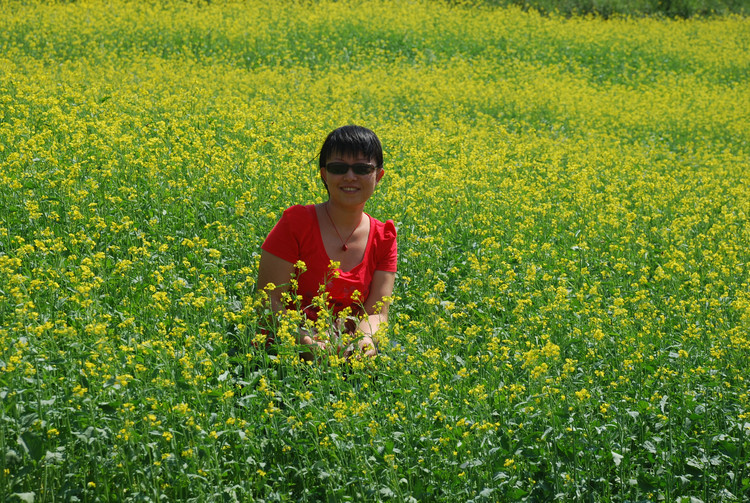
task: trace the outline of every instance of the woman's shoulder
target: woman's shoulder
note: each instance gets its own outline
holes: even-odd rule
[[[372,248],[373,266],[374,270],[378,270],[390,272],[395,272],[397,269],[397,260],[398,248],[395,224],[392,220],[381,222],[373,218],[372,230],[374,228]]]
[[[284,210],[282,218],[289,219],[295,221],[306,221],[311,217],[315,215],[315,209],[314,205],[301,205],[297,204],[287,208],[288,209]]]
[[[372,227],[375,232],[375,236],[383,240],[388,241],[396,239],[397,232],[393,220],[387,220],[383,222],[371,216],[370,216],[372,223]]]
[[[283,259],[293,263],[299,259],[299,248],[309,241],[313,228],[314,206],[311,213],[307,206],[295,205],[284,210],[283,214],[266,238],[262,246],[263,249]]]

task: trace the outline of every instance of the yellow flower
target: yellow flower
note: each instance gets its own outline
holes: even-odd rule
[[[579,401],[583,401],[588,399],[592,397],[589,391],[585,388],[584,388],[579,391],[576,391],[575,394]]]

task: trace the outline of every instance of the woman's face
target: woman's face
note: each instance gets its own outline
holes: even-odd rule
[[[330,172],[325,168],[321,168],[321,176],[328,186],[329,198],[332,203],[347,207],[362,207],[373,193],[376,186],[384,174],[384,169],[376,169],[371,173],[363,175],[355,174],[351,168],[342,174],[335,174]],[[357,155],[332,153],[326,163],[344,163],[349,165],[360,164],[370,164],[376,167],[376,161],[361,154]]]

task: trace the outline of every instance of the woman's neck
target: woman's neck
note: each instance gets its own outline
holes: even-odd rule
[[[330,199],[323,203],[325,209],[336,226],[336,227],[346,229],[353,228],[361,223],[364,207],[343,207],[335,205]]]

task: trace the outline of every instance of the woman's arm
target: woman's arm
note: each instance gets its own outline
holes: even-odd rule
[[[267,292],[269,297],[272,312],[277,313],[282,311],[287,307],[282,298],[284,293],[289,291],[289,281],[294,278],[295,270],[293,264],[261,249],[261,256],[258,275],[258,289],[265,289],[267,285],[272,284],[276,287]],[[313,336],[301,327],[297,339],[297,343],[303,345],[325,349],[325,344],[320,341],[316,341]],[[301,353],[301,357],[306,360],[310,360],[314,357],[311,351]]]
[[[358,329],[365,335],[358,343],[360,349],[365,351],[365,356],[373,356],[377,353],[374,342],[376,340],[375,336],[381,324],[387,321],[390,302],[383,301],[383,299],[391,296],[393,292],[396,273],[376,270],[373,275],[370,291],[364,305],[364,309],[368,316],[359,322]]]
[[[272,312],[281,312],[285,307],[282,297],[283,293],[289,291],[289,282],[293,277],[295,265],[264,250],[261,250],[261,255],[259,267],[257,287],[258,291],[265,290],[266,286],[271,283],[276,287],[268,292]]]

